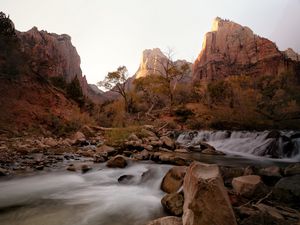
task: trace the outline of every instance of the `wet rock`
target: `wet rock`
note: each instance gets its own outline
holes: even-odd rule
[[[244,219],[240,224],[241,225],[296,225],[296,223],[295,222],[287,221],[279,219],[277,219],[266,213],[257,213],[257,214],[250,216]]]
[[[67,166],[66,170],[74,172],[76,172],[76,170],[77,170],[75,165],[73,164],[71,164]]]
[[[163,197],[161,201],[162,204],[165,210],[172,215],[177,216],[181,216],[183,212],[183,208],[184,200],[183,193],[179,193],[173,192],[175,193],[168,194]]]
[[[7,176],[8,175],[8,171],[6,169],[0,168],[0,176]]]
[[[118,155],[112,158],[108,161],[107,162],[106,166],[112,168],[125,168],[127,166],[127,162],[124,156]]]
[[[154,220],[148,223],[147,225],[182,225],[182,219],[180,217],[168,216],[169,217],[165,217]]]
[[[135,154],[134,153],[134,158],[140,160],[149,160],[150,156],[149,152],[147,150],[143,150],[142,152]]]
[[[87,164],[83,164],[82,163],[81,168],[82,173],[85,173],[91,170],[93,168],[89,165]]]
[[[95,154],[94,157],[94,163],[102,163],[106,161],[107,159],[107,158],[98,154]]]
[[[260,176],[254,175],[249,175],[247,176],[243,176],[235,178],[232,181],[232,185],[235,192],[240,195],[249,198],[253,197],[258,197],[266,195],[267,189],[263,183]]]
[[[39,165],[34,168],[37,170],[43,170],[44,169],[44,165]]]
[[[184,193],[183,222],[184,225],[201,225],[205,224],[232,225],[237,225],[236,221],[227,192],[224,186],[220,171],[217,165],[204,164],[197,162],[193,162],[188,168],[184,180],[183,189]]]
[[[273,189],[273,195],[271,196],[277,200],[293,205],[297,204],[299,208],[300,196],[300,175],[295,175],[293,176],[285,177],[281,179],[278,181]]]
[[[154,147],[159,147],[163,145],[162,141],[158,140],[152,140],[154,141],[150,141],[150,145]]]
[[[134,176],[132,175],[123,175],[118,178],[118,182],[122,184],[127,184],[131,183],[132,179],[133,181]]]
[[[273,130],[269,132],[266,138],[266,139],[271,138],[277,139],[280,138],[281,135],[279,131],[275,130]]]
[[[174,165],[183,166],[189,165],[191,162],[192,161],[186,158],[182,158],[184,157],[179,156],[172,152],[156,152],[152,155],[151,159],[156,162],[161,163]]]
[[[97,154],[98,154],[104,157],[109,157],[115,155],[117,152],[118,151],[114,148],[110,146],[104,145],[103,145],[99,147],[95,150]]]
[[[218,151],[213,148],[207,148],[201,151],[202,154],[213,155],[225,155],[225,153]]]
[[[242,175],[246,176],[248,175],[252,175],[256,174],[257,169],[253,166],[247,166],[244,170],[244,174]]]
[[[233,178],[243,176],[244,172],[244,169],[242,168],[234,167],[230,167],[220,166],[219,168],[221,172],[221,174],[225,184],[229,186],[231,183]]]
[[[160,139],[165,147],[169,149],[174,149],[175,147],[175,142],[170,138],[166,136],[162,136]]]
[[[284,172],[285,176],[290,176],[300,174],[300,163],[296,163],[296,164],[291,165],[285,168]]]
[[[281,178],[281,169],[279,167],[275,166],[270,166],[272,167],[263,168],[258,171],[258,173],[262,178],[263,182],[268,185],[271,186],[275,185]]]
[[[138,141],[134,140],[130,140],[132,141],[128,141],[123,144],[125,145],[127,149],[131,150],[135,149],[133,150],[143,150],[144,148],[142,141],[143,140],[136,140]]]
[[[183,183],[183,181],[187,168],[186,166],[175,166],[168,171],[164,177],[161,184],[161,188],[164,192],[169,193],[177,192],[181,187]]]
[[[186,153],[190,152],[186,149],[180,148],[182,149],[175,149],[175,152],[182,153]]]

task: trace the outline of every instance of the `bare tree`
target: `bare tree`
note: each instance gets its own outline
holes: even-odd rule
[[[190,67],[188,63],[184,61],[179,62],[173,60],[173,56],[174,54],[172,49],[168,49],[165,53],[166,57],[158,58],[156,60],[156,64],[155,68],[148,68],[153,74],[154,75],[160,75],[162,79],[160,79],[164,86],[167,92],[168,98],[169,96],[170,106],[172,107],[174,103],[174,91],[175,93],[177,83],[190,73]]]
[[[104,80],[97,83],[99,87],[100,86],[103,87],[113,92],[115,92],[119,94],[124,100],[125,104],[125,110],[126,112],[130,112],[130,99],[126,89],[126,87],[128,80],[129,74],[128,76],[128,71],[126,67],[127,66],[119,66],[117,70],[112,72],[109,72],[106,76]]]

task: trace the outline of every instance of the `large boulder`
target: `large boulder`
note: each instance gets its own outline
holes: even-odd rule
[[[205,224],[216,225],[237,225],[234,213],[225,187],[224,186],[220,171],[217,165],[213,165],[205,164],[197,162],[193,162],[187,170],[184,180],[183,188],[185,201],[184,200],[183,215],[183,225],[201,225]]]
[[[237,177],[232,180],[232,185],[235,192],[240,195],[245,197],[250,198],[254,196],[258,197],[264,195],[266,192],[266,188],[262,181],[260,176],[254,175],[246,175],[248,176],[243,176]]]
[[[103,156],[104,157],[109,157],[115,155],[117,152],[118,151],[114,148],[110,146],[104,145],[101,146],[96,149],[96,153],[99,155]]]
[[[292,204],[292,205],[297,204],[298,204],[299,209],[300,195],[300,175],[293,175],[295,176],[285,177],[283,178],[278,181],[273,189],[273,197],[278,200],[284,202]]]
[[[183,208],[184,200],[183,194],[182,192],[178,193],[174,192],[175,193],[168,194],[163,197],[161,201],[162,204],[165,210],[172,215],[177,216],[181,216],[183,212]]]
[[[187,168],[188,167],[182,166],[176,166],[172,168],[167,172],[162,181],[161,188],[164,192],[169,193],[177,192],[181,187],[183,183],[183,181]]]
[[[127,162],[124,156],[118,155],[112,158],[108,161],[107,162],[106,166],[112,168],[125,168],[127,166]]]
[[[148,225],[182,225],[182,219],[180,217],[168,216],[167,217],[163,217],[152,221],[147,224]]]

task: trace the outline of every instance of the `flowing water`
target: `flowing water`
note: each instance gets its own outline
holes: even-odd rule
[[[262,158],[278,158],[277,161],[298,162],[300,161],[300,133],[295,131],[281,131],[277,137],[271,137],[269,131],[258,132],[242,131],[194,131],[190,132],[183,132],[178,138],[176,142],[186,147],[199,145],[201,142],[205,142],[216,148],[218,150],[230,155],[238,155],[247,158],[259,160]]]
[[[98,170],[83,175],[75,173],[54,173],[47,175],[40,175],[31,177],[9,180],[0,182],[0,224],[3,225],[130,225],[140,225],[145,224],[150,220],[164,215],[160,201],[164,194],[160,189],[161,181],[164,175],[170,167],[166,165],[154,165],[149,163],[139,164],[131,164],[131,165],[124,169],[113,169],[105,168],[103,164]],[[118,180],[122,180],[121,184]]]

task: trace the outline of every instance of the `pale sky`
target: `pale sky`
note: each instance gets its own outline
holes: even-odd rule
[[[0,10],[10,15],[17,29],[21,31],[26,31],[35,26],[43,30],[60,34],[65,33],[72,37],[72,42],[81,57],[81,66],[84,75],[86,75],[89,83],[95,83],[103,79],[107,72],[115,70],[119,65],[125,65],[129,70],[130,74],[134,74],[138,68],[141,54],[144,49],[160,47],[163,51],[170,47],[175,51],[175,57],[192,61],[196,58],[200,51],[204,34],[210,30],[212,20],[218,16],[222,18],[229,19],[251,28],[254,32],[275,42],[281,51],[291,46],[295,51],[300,52],[300,0],[178,0],[44,0],[0,0]]]

